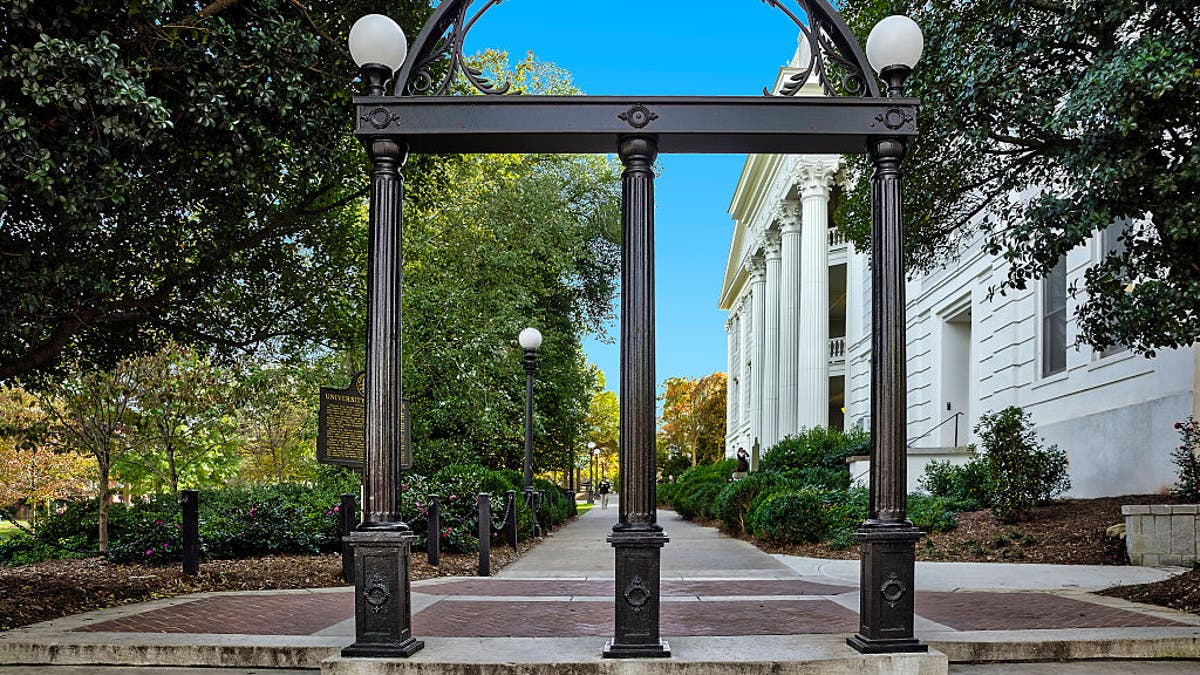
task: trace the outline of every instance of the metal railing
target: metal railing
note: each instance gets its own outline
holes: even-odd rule
[[[911,438],[907,440],[907,444],[910,448],[914,442],[928,436],[951,420],[954,420],[954,440],[953,447],[958,447],[959,443],[959,429],[958,418],[966,414],[960,411],[944,419],[936,425],[924,433],[916,437]]]

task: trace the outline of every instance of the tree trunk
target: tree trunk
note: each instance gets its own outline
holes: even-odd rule
[[[108,531],[109,487],[109,467],[107,462],[99,462],[100,475],[99,486],[99,503],[98,507],[99,513],[99,549],[102,554],[107,551],[109,542]]]
[[[168,468],[171,493],[177,495],[179,491],[178,482],[178,476],[177,472],[173,445],[169,443],[165,447],[168,464]]]

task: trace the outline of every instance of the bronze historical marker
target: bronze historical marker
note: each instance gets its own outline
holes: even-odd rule
[[[342,389],[320,388],[317,447],[317,461],[323,463],[343,466],[361,471],[365,463],[365,371],[355,374],[349,387]],[[411,435],[408,400],[403,398],[401,409],[402,450],[401,467],[407,469],[412,466]]]

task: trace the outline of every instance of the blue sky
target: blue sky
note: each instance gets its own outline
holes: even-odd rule
[[[539,60],[552,62],[572,73],[577,86],[590,95],[760,95],[794,51],[798,30],[785,14],[756,0],[673,0],[630,2],[606,0],[508,0],[490,9],[468,35],[465,52],[470,53],[488,48],[507,50],[514,60],[531,50]],[[659,383],[671,376],[699,377],[726,368],[725,313],[715,307],[727,258],[732,226],[727,210],[745,155],[665,155],[660,158],[661,174],[656,183],[657,347],[656,373]],[[609,331],[609,345],[590,338],[584,344],[589,358],[605,372],[610,390],[620,385],[616,322]]]

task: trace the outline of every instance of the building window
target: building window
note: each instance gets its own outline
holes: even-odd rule
[[[1112,255],[1123,255],[1127,250],[1127,243],[1120,237],[1129,230],[1131,222],[1127,217],[1115,221],[1101,231],[1102,261]],[[1123,344],[1117,344],[1100,351],[1100,356],[1105,357],[1117,354],[1128,350],[1128,346]]]
[[[1066,333],[1066,257],[1064,254],[1043,282],[1042,321],[1042,376],[1046,377],[1065,371],[1067,346]]]

